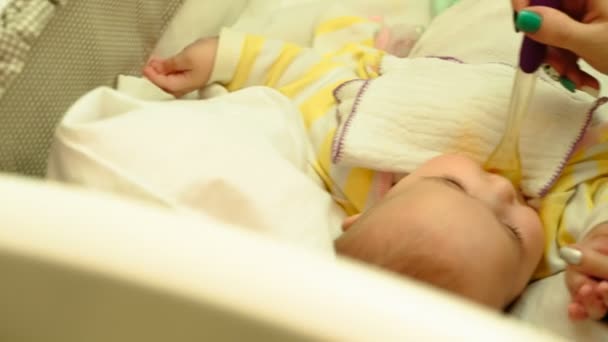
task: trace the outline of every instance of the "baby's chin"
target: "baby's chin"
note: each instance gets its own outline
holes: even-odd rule
[[[477,286],[470,284],[472,285],[467,291],[459,293],[458,294],[483,306],[492,309],[501,311],[508,307],[511,302],[513,302],[516,297],[513,298],[507,294],[505,290],[499,289],[481,289]]]
[[[533,209],[538,212],[540,208],[541,202],[541,198],[525,198],[525,203],[530,207]]]

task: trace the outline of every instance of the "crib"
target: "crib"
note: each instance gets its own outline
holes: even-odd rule
[[[256,27],[253,22],[267,23],[260,30],[271,31],[280,24],[281,11],[313,11],[330,3],[311,0],[228,0],[224,1],[170,0],[141,1],[137,0],[0,0],[0,79],[0,186],[2,227],[0,237],[0,341],[212,341],[235,340],[285,341],[312,340],[365,341],[477,340],[508,341],[558,341],[562,338],[590,341],[606,336],[605,328],[597,322],[566,328],[562,316],[546,312],[550,297],[534,294],[548,291],[562,279],[552,280],[550,287],[537,285],[510,316],[497,314],[420,284],[340,258],[328,259],[238,226],[246,223],[221,221],[214,213],[195,216],[172,208],[94,189],[44,179],[55,129],[67,109],[82,95],[100,86],[117,87],[117,75],[137,76],[150,53],[171,54],[198,37],[216,35],[222,26]],[[416,25],[430,22],[433,8],[428,0],[351,1],[360,10],[394,12],[407,8],[403,15]],[[305,34],[294,39],[306,40]]]

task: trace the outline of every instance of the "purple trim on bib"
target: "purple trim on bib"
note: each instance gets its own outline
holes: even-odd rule
[[[461,60],[455,57],[449,56],[426,56],[426,58],[434,58],[443,60],[448,61],[455,62],[461,64],[465,64],[464,61]]]
[[[353,120],[356,115],[362,96],[367,89],[371,81],[372,80],[365,80],[363,84],[357,93],[355,101],[349,114],[347,119],[339,133],[334,138],[332,146],[332,161],[335,165],[339,162],[342,157],[345,137],[349,130]],[[354,81],[350,81],[345,83],[338,87],[334,93],[334,97],[338,95],[338,91],[344,86]],[[338,102],[341,101],[337,97]],[[353,80],[356,81],[363,81],[361,80]]]
[[[565,167],[575,151],[578,144],[582,139],[593,117],[596,110],[600,107],[608,102],[608,97],[603,97],[598,99],[592,108],[588,111],[585,123],[582,128],[581,128],[577,137],[570,147],[569,151],[558,167],[553,174],[549,181],[540,191],[539,196],[544,197],[548,193],[559,178]]]

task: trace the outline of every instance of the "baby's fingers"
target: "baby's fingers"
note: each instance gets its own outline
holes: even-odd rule
[[[149,65],[153,66],[157,71],[164,74],[179,73],[191,70],[193,67],[192,62],[185,52],[181,52],[174,56],[166,59],[158,59],[154,58],[150,60]]]
[[[162,69],[157,61],[149,61],[142,71],[143,75],[147,78],[153,83],[163,89],[163,84],[167,82],[167,75],[161,71]]]
[[[172,78],[176,75],[172,75],[165,72],[162,65],[162,62],[155,61],[151,61],[143,68],[143,75],[160,88],[164,90],[168,91],[170,86],[172,82]]]
[[[569,266],[566,272],[566,283],[572,297],[572,301],[568,308],[568,314],[570,319],[574,321],[583,320],[588,318],[595,319],[600,319],[605,315],[607,306],[601,291],[604,287],[600,287],[595,280],[574,270],[572,266]],[[608,295],[608,281],[605,285]]]
[[[604,304],[608,307],[608,281],[601,281],[597,287],[597,291],[599,295],[603,300]]]
[[[150,61],[143,71],[144,76],[157,86],[167,92],[172,94],[177,97],[180,97],[194,90],[198,89],[199,83],[193,72],[189,70],[174,72],[168,72],[167,64],[159,61]]]
[[[581,321],[586,319],[589,317],[584,307],[581,303],[577,302],[573,302],[569,304],[568,309],[568,314],[569,318],[573,321]]]
[[[581,302],[584,307],[586,312],[590,319],[597,320],[601,319],[606,313],[606,307],[602,299],[599,295],[597,291],[597,287],[589,284],[585,284],[580,290],[576,298],[577,302]]]

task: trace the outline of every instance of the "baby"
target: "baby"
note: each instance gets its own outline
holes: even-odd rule
[[[447,155],[432,159],[407,176],[397,177],[386,195],[373,190],[385,175],[381,171],[331,164],[332,143],[337,128],[335,90],[349,80],[377,78],[384,52],[374,46],[376,34],[382,31],[382,24],[375,20],[351,16],[335,18],[321,23],[316,29],[312,49],[224,29],[219,37],[199,40],[169,59],[152,58],[143,70],[144,75],[159,87],[178,97],[213,83],[220,83],[230,91],[257,85],[273,87],[291,99],[299,108],[317,156],[314,167],[329,191],[351,217],[344,223],[345,233],[334,242],[339,253],[434,285],[495,308],[504,308],[520,294],[531,278],[546,276],[566,268],[559,256],[551,255],[549,245],[566,246],[576,242],[576,248],[562,249],[572,266],[567,266],[567,285],[572,295],[569,312],[571,319],[600,318],[606,314],[608,300],[608,247],[608,219],[597,214],[605,200],[604,178],[598,178],[607,167],[575,177],[570,176],[589,162],[601,159],[602,150],[590,153],[585,142],[581,143],[561,178],[542,202],[538,213],[527,205],[508,180],[483,170],[479,164],[463,156]],[[569,221],[561,216],[568,212]]]
[[[339,253],[427,282],[497,308],[503,308],[510,303],[523,291],[540,260],[543,249],[543,231],[539,217],[531,207],[527,206],[508,180],[500,176],[486,172],[475,162],[468,158],[456,155],[443,155],[429,161],[400,181],[375,205],[360,216],[353,216],[344,223],[345,233],[336,240],[335,246]]]

